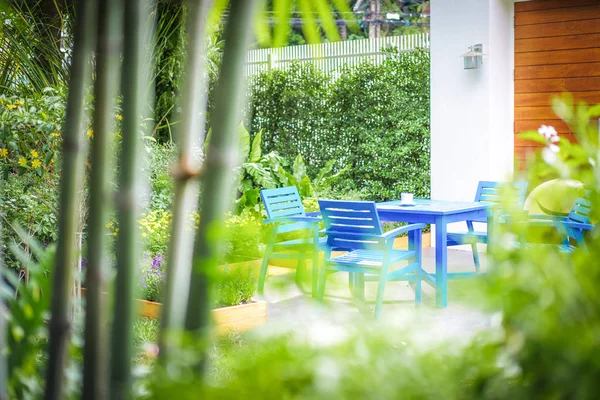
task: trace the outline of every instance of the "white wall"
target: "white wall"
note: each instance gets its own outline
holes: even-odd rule
[[[433,199],[473,201],[479,180],[505,180],[511,176],[514,162],[513,150],[514,140],[513,126],[514,114],[513,66],[514,62],[513,41],[513,0],[431,0],[431,182]],[[469,46],[482,42],[485,55],[482,67],[476,70],[464,70],[461,55],[469,50]]]

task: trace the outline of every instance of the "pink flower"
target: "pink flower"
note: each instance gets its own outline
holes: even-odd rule
[[[554,127],[545,125],[542,125],[538,130],[538,131],[544,138],[552,143],[555,143],[559,141],[558,133]]]
[[[155,358],[157,357],[159,353],[159,346],[153,343],[149,343],[145,345],[145,352],[147,357],[151,358]]]

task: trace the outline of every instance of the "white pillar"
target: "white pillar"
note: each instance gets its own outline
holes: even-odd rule
[[[479,180],[506,180],[512,176],[514,160],[514,94],[513,83],[514,45],[513,0],[431,0],[431,186],[433,199],[461,201],[473,201]],[[464,70],[461,55],[468,51],[470,46],[483,43],[484,59],[480,69]],[[463,230],[452,226],[450,230]]]

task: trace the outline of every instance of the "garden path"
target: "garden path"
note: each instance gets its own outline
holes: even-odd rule
[[[386,286],[384,306],[380,323],[388,329],[390,325],[394,326],[417,339],[429,343],[440,340],[467,340],[474,334],[491,326],[495,317],[476,309],[478,302],[469,295],[469,286],[473,284],[473,280],[451,281],[449,306],[444,309],[435,309],[435,293],[433,288],[427,284],[423,283],[423,305],[418,310],[414,306],[414,291],[407,282],[391,282]],[[295,285],[287,284],[293,282],[293,274],[282,274],[268,278],[265,290],[265,299],[268,303],[269,320],[267,329],[304,330],[308,327],[316,327],[325,329],[329,326],[350,326],[363,323],[375,323],[371,317],[372,302],[366,305],[352,301],[347,283],[347,274],[339,273],[331,276],[328,281],[325,304],[320,304],[311,299],[310,295],[302,292]],[[448,249],[448,272],[474,271],[472,255],[471,251]],[[424,268],[429,272],[435,271],[435,248],[424,249]],[[366,283],[366,300],[374,300],[376,291],[376,283]],[[482,257],[482,271],[487,267],[487,261],[483,252]]]

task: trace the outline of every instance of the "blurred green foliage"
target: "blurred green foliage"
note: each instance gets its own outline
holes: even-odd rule
[[[600,237],[596,229],[586,237],[586,246],[567,254],[554,245],[519,244],[520,229],[528,229],[527,214],[510,208],[508,200],[502,211],[512,213],[512,222],[495,227],[496,242],[488,254],[490,265],[486,274],[464,282],[461,299],[453,298],[462,307],[484,312],[489,317],[489,325],[471,337],[450,336],[450,340],[438,341],[423,338],[425,326],[402,326],[352,320],[342,325],[334,318],[312,323],[282,335],[268,326],[255,335],[214,346],[211,374],[205,383],[182,378],[187,376],[185,362],[178,377],[162,379],[164,372],[158,367],[150,385],[157,398],[176,391],[184,400],[202,394],[203,398],[234,399],[244,398],[291,399],[417,398],[422,399],[595,399],[600,388],[600,365],[597,358],[600,333],[600,270],[596,261],[600,255]],[[565,117],[561,110],[570,110],[565,119],[577,134],[579,143],[560,142],[555,158],[549,159],[541,154],[550,143],[545,144],[531,168],[584,183],[592,202],[593,218],[597,220],[600,208],[600,177],[598,161],[598,130],[589,120],[600,116],[600,109],[562,101],[555,104],[558,114]]]

